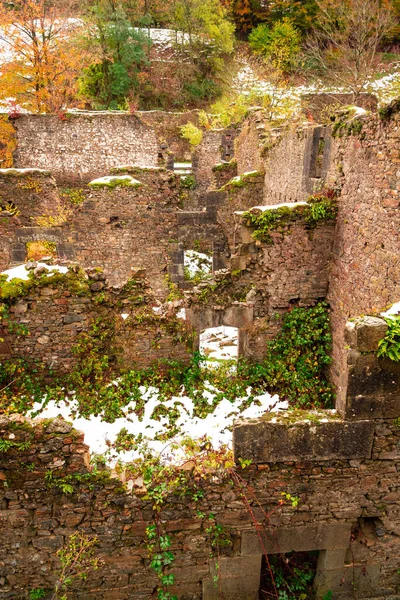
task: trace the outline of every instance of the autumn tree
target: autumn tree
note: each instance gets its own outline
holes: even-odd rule
[[[129,101],[129,97],[133,98],[135,89],[138,85],[138,76],[140,69],[148,63],[147,51],[151,42],[144,32],[132,25],[124,9],[124,4],[118,0],[97,0],[88,13],[88,46],[96,59],[84,71],[80,81],[80,92],[82,96],[92,100],[97,108],[117,108]]]
[[[261,0],[221,0],[228,13],[230,19],[234,22],[237,36],[242,39],[246,39],[250,32],[260,21],[262,13]]]
[[[77,77],[84,62],[84,54],[78,49],[76,39],[80,29],[79,22],[58,16],[52,3],[47,0],[15,0],[8,6],[0,4],[0,99],[5,100],[12,98],[27,109],[39,112],[55,112],[63,110],[76,100]]]
[[[173,18],[176,29],[180,32],[187,35],[179,38],[182,42],[187,43],[192,50],[200,49],[201,52],[217,55],[220,54],[230,54],[233,52],[235,27],[227,17],[227,12],[219,0],[175,0],[173,6]]]
[[[382,42],[396,24],[392,4],[387,0],[321,0],[317,2],[319,12],[313,34],[308,41],[306,50],[307,62],[313,73],[323,76],[325,80],[347,88],[353,93],[356,99],[365,88],[376,67],[379,49]]]
[[[267,1],[263,3],[263,9],[261,17],[263,22],[272,26],[275,22],[287,19],[298,29],[303,32],[309,30],[313,25],[318,9],[316,0],[275,0],[271,1]]]

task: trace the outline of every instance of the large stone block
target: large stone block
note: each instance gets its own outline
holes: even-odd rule
[[[256,464],[260,463],[294,461],[369,458],[371,454],[374,430],[374,424],[367,421],[300,422],[292,424],[283,422],[274,423],[261,418],[257,420],[237,421],[234,426],[234,447],[235,461],[240,458],[250,459]]]
[[[243,532],[242,537],[241,552],[243,556],[267,553],[268,554],[285,553],[293,551],[300,552],[319,550],[328,550],[347,549],[350,538],[350,525],[345,523],[325,524],[319,523],[303,526],[286,528],[282,527],[270,528],[264,528],[261,535],[261,540],[258,533],[253,530]]]
[[[388,327],[384,319],[370,316],[363,316],[350,321],[346,325],[345,336],[346,340],[352,348],[356,349],[361,352],[373,352],[377,351],[379,342],[386,334]]]
[[[346,418],[357,419],[363,418],[368,419],[395,418],[400,417],[400,364],[387,359],[377,358],[375,353],[363,354],[354,350],[350,350],[348,356],[348,374],[345,413]]]
[[[212,561],[211,568],[211,572],[212,578],[203,580],[203,600],[258,600],[260,583],[262,554],[235,557],[223,557],[216,561]]]

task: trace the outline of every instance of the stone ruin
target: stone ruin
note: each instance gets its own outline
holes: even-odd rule
[[[337,127],[307,123],[271,132],[256,110],[239,127],[225,131],[207,131],[193,155],[177,134],[180,125],[197,115],[117,115],[74,113],[64,121],[55,116],[23,115],[14,122],[16,145],[13,167],[0,170],[0,267],[3,271],[24,262],[31,241],[51,242],[60,265],[85,268],[86,296],[49,284],[32,289],[12,306],[10,319],[29,328],[29,338],[5,330],[0,349],[2,357],[35,356],[53,370],[66,371],[73,365],[72,342],[104,310],[134,312],[141,304],[160,308],[161,316],[133,329],[127,321],[118,332],[121,364],[149,366],[160,355],[188,360],[203,330],[224,324],[239,330],[239,354],[253,360],[262,359],[266,341],[275,337],[283,317],[292,306],[310,307],[323,298],[330,304],[333,340],[330,378],[336,389],[336,411],[301,412],[234,423],[234,460],[252,462],[240,475],[257,498],[252,515],[264,526],[258,530],[238,491],[222,481],[206,480],[202,512],[212,511],[217,522],[227,528],[232,542],[218,559],[218,587],[215,582],[216,565],[203,524],[190,498],[172,496],[165,507],[165,530],[174,534],[176,593],[181,600],[258,600],[264,557],[278,553],[318,551],[318,562],[314,584],[316,598],[400,599],[400,495],[400,364],[375,354],[388,326],[381,313],[400,300],[399,232],[400,228],[400,116],[394,111],[384,120],[376,113],[365,113]],[[62,468],[65,475],[89,474],[88,449],[82,435],[62,420],[47,422],[0,416],[0,437],[30,444],[0,454],[0,599],[21,600],[44,580],[51,585],[56,551],[76,528],[97,536],[104,566],[74,589],[76,599],[147,600],[154,596],[158,578],[148,570],[148,556],[143,541],[153,510],[140,491],[129,494],[118,479],[105,478],[68,496],[44,484],[47,470]],[[243,218],[243,212],[274,210],[283,205],[294,211],[289,223],[271,232],[273,244],[254,239],[254,229]],[[338,195],[338,217],[311,227],[298,208],[313,194],[329,189]],[[213,254],[213,281],[195,286],[184,278],[184,251],[200,248]],[[175,322],[178,309],[186,308],[185,334],[193,343],[177,342],[166,323]],[[297,511],[285,505],[277,517],[265,518],[269,508],[278,505],[283,491],[302,499]],[[190,190],[174,164],[190,160],[196,187]],[[171,283],[184,292],[183,300],[167,300]],[[200,294],[205,288],[224,282],[223,294]],[[103,291],[111,296],[106,309],[94,299]],[[123,286],[132,273],[138,283],[134,293]],[[129,176],[135,185],[118,185],[117,179]],[[23,464],[35,464],[32,470],[22,469]]]

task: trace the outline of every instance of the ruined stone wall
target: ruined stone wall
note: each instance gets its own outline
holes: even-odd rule
[[[340,400],[345,392],[340,377],[346,366],[346,353],[344,335],[346,321],[361,314],[374,314],[398,301],[400,297],[399,236],[400,227],[399,168],[400,151],[398,133],[400,117],[396,114],[390,122],[382,122],[376,114],[365,119],[359,136],[346,136],[337,139],[335,152],[331,167],[330,178],[341,182],[341,192],[339,200],[339,212],[333,252],[328,299],[332,307],[333,355],[334,360],[332,370],[333,380],[338,387],[339,409],[344,410]]]
[[[245,224],[240,213],[235,215],[236,222],[234,243],[235,253],[231,259],[231,270],[241,270],[241,280],[248,283],[251,289],[254,305],[254,329],[248,334],[246,355],[261,360],[265,354],[266,341],[273,338],[279,331],[281,324],[281,317],[293,306],[313,306],[317,301],[326,297],[335,225],[333,221],[318,224],[315,228],[311,229],[300,216],[297,220],[290,224],[271,231],[271,243],[256,241],[252,236],[254,229]]]
[[[212,170],[215,164],[220,163],[222,156],[222,143],[223,131],[204,131],[202,143],[195,149],[193,156],[193,170],[197,183],[196,195],[200,195],[199,204],[201,204],[201,194],[205,192],[209,186],[212,180],[213,171]]]
[[[154,290],[159,297],[165,297],[167,288],[165,277],[167,273],[170,247],[177,239],[177,209],[179,202],[179,180],[172,172],[156,171],[146,172],[134,169],[129,172],[143,184],[140,188],[119,187],[112,189],[91,189],[86,195],[86,200],[74,213],[68,232],[68,236],[74,246],[76,259],[84,266],[102,267],[107,274],[111,283],[118,284],[125,281],[130,275],[131,269],[138,267],[145,268]]]
[[[231,253],[235,252],[235,240],[234,213],[237,211],[245,211],[255,206],[259,206],[263,204],[263,189],[264,181],[263,172],[259,172],[255,171],[249,176],[242,179],[239,185],[234,182],[228,182],[223,188],[224,195],[221,197],[221,201],[218,207],[217,220],[228,242],[228,245]]]
[[[323,189],[330,158],[330,142],[329,129],[318,126],[310,125],[280,132],[271,132],[270,149],[265,151],[264,167],[265,173],[264,204],[304,201],[312,194]]]
[[[14,167],[19,168],[39,168],[49,170],[58,181],[67,182],[87,182],[108,173],[111,168],[124,165],[155,166],[166,162],[171,154],[177,160],[191,160],[191,150],[188,141],[182,139],[180,127],[189,122],[198,123],[197,111],[182,113],[167,113],[163,111],[148,111],[130,115],[125,113],[83,112],[69,113],[63,118],[52,115],[39,115],[35,114],[23,115],[13,121],[16,132],[16,149],[14,153]],[[206,142],[203,161],[211,147]]]
[[[263,169],[263,162],[262,153],[263,151],[261,134],[266,130],[260,118],[255,114],[245,120],[241,128],[240,132],[235,141],[235,159],[237,162],[237,171],[239,175],[250,171]]]
[[[265,424],[261,421],[242,425],[236,429],[236,448],[243,458],[253,457],[253,466],[239,472],[242,484],[218,480],[212,476],[196,483],[205,494],[197,503],[190,494],[179,496],[171,493],[161,511],[161,526],[171,537],[175,560],[171,570],[175,576],[175,585],[170,590],[181,598],[208,600],[237,597],[256,600],[260,584],[260,570],[263,551],[273,554],[278,552],[320,550],[320,557],[316,583],[320,597],[330,589],[335,600],[348,600],[355,592],[358,599],[400,598],[398,568],[400,519],[399,514],[398,477],[400,432],[390,421],[345,423]],[[77,600],[92,598],[122,600],[134,597],[138,600],[151,600],[158,579],[150,569],[145,539],[146,527],[154,523],[154,511],[138,481],[130,494],[118,481],[100,473],[79,481],[79,475],[88,474],[88,450],[81,435],[63,421],[42,422],[32,428],[18,417],[14,422],[4,418],[0,419],[0,437],[10,443],[9,449],[0,455],[0,599],[27,600],[29,590],[40,587],[51,590],[57,567],[56,552],[71,534],[79,530],[100,540],[95,554],[105,562],[98,571],[93,571],[85,581],[77,580],[71,591]],[[214,587],[215,561],[209,554],[213,551],[209,535],[209,513],[215,514],[215,523],[222,525],[232,544],[220,548],[218,589]],[[70,474],[73,493],[67,494],[44,478],[48,471],[53,472],[53,481]],[[289,503],[279,507],[283,491],[300,498],[296,509]],[[267,458],[255,452],[254,443],[273,451]],[[305,455],[291,454],[290,447],[299,448],[299,443]],[[255,519],[259,521],[263,550],[255,526]],[[25,449],[17,449],[20,442],[27,442]],[[246,507],[246,501],[250,503],[252,514]]]
[[[61,244],[62,232],[61,225],[66,223],[68,214],[54,179],[49,172],[34,169],[28,170],[5,169],[0,171],[0,270],[8,269],[11,265],[25,262],[27,252],[26,241],[43,240],[51,241],[57,244],[60,257],[65,252]]]
[[[64,120],[52,115],[22,115],[15,123],[17,134],[17,149],[14,155],[14,163],[17,168],[39,168],[49,170],[57,180],[64,181],[87,182],[94,178],[106,175],[112,167],[129,164],[136,164],[142,166],[158,166],[159,142],[154,129],[141,121],[140,117],[124,114],[84,113],[82,114],[72,114]]]
[[[65,275],[35,276],[34,285],[12,298],[5,301],[8,306],[11,328],[3,323],[1,335],[3,341],[0,348],[2,358],[22,359],[48,374],[49,369],[56,373],[69,372],[79,361],[79,356],[74,350],[82,333],[88,333],[104,348],[102,352],[111,358],[116,369],[151,366],[159,357],[187,361],[191,353],[191,337],[183,322],[178,320],[172,315],[156,315],[151,308],[157,304],[143,270],[136,269],[126,288],[114,288],[107,283],[105,275],[95,270],[88,271],[86,277],[76,276],[73,269]],[[104,329],[104,345],[97,333],[91,329],[93,323],[97,323],[97,332]]]
[[[122,285],[130,276],[132,268],[141,267],[146,269],[154,290],[159,297],[165,297],[167,290],[166,277],[171,245],[177,242],[177,210],[179,203],[180,186],[179,179],[173,172],[158,168],[146,169],[137,168],[125,168],[120,175],[124,176],[128,173],[142,183],[140,187],[91,188],[87,186],[68,188],[57,187],[54,178],[46,172],[14,170],[0,172],[0,201],[4,207],[11,200],[18,210],[15,216],[0,213],[1,246],[0,251],[0,269],[6,269],[26,260],[26,243],[36,240],[46,240],[56,244],[57,256],[62,260],[76,260],[84,267],[99,267],[105,270],[111,284]]]

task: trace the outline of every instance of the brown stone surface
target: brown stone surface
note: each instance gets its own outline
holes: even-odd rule
[[[201,512],[214,514],[216,523],[224,523],[234,545],[230,548],[221,548],[219,558],[222,589],[227,600],[238,597],[230,595],[239,591],[243,598],[255,598],[262,551],[253,518],[259,519],[263,540],[269,553],[314,549],[332,552],[321,557],[319,584],[322,591],[325,573],[336,574],[347,547],[345,583],[335,591],[335,600],[349,600],[351,571],[358,573],[356,583],[357,598],[380,600],[383,589],[389,598],[397,599],[400,520],[399,497],[393,491],[397,489],[400,456],[388,458],[392,444],[400,441],[400,432],[390,420],[376,425],[373,452],[374,459],[342,459],[290,461],[260,469],[255,466],[237,472],[243,483],[239,486],[215,479],[214,474],[198,483],[205,494],[201,502]],[[91,573],[86,581],[78,581],[70,591],[76,600],[116,598],[150,600],[158,580],[149,568],[144,529],[154,520],[152,503],[144,498],[123,491],[119,480],[73,483],[74,493],[68,495],[47,486],[44,477],[49,468],[62,475],[87,472],[86,447],[79,434],[63,421],[38,423],[33,430],[22,425],[21,416],[11,422],[0,416],[0,438],[31,442],[24,450],[11,449],[1,455],[0,504],[0,599],[26,600],[26,591],[38,587],[51,588],[57,563],[56,554],[67,536],[77,530],[99,537],[96,555],[105,562],[100,571]],[[192,600],[213,598],[214,561],[210,561],[209,519],[198,518],[198,506],[190,495],[171,494],[161,510],[162,525],[175,524],[170,533],[175,560],[172,570],[176,575],[176,586],[170,590]],[[289,502],[279,507],[283,491],[299,498],[299,505],[294,509]],[[246,508],[246,498],[252,503],[253,517]],[[34,464],[33,470],[24,466]]]
[[[398,185],[399,163],[398,134],[399,114],[390,121],[383,124],[376,115],[362,119],[362,136],[346,136],[335,141],[329,181],[338,180],[341,187],[338,218],[333,251],[328,298],[332,308],[333,352],[332,378],[337,388],[337,407],[345,415],[347,349],[344,335],[347,320],[362,314],[376,314],[400,299],[400,267],[399,256],[400,206]]]
[[[257,420],[241,421],[236,422],[234,429],[234,448],[236,460],[240,458],[250,459],[257,464],[261,463],[312,460],[328,460],[332,459],[369,458],[371,454],[374,428],[374,424],[368,421],[348,422],[335,421],[329,422],[322,422],[316,418],[315,422],[307,423],[300,422],[291,424],[281,423],[272,423],[262,419]],[[306,414],[303,419],[308,419]]]

